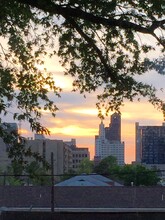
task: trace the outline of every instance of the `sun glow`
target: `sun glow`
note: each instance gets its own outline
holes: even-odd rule
[[[95,136],[93,135],[97,134],[97,129],[93,128],[82,128],[78,126],[74,125],[69,125],[71,126],[68,126],[60,128],[51,128],[49,129],[52,135],[54,134],[58,134],[61,133],[65,135],[72,136],[72,137],[75,136],[89,136],[87,137],[91,136]]]
[[[84,109],[80,108],[82,109],[77,108],[79,109],[71,109],[69,110],[70,112],[79,114],[92,115],[97,116],[98,112],[98,110],[93,108]]]
[[[56,86],[57,86],[63,89],[68,90],[72,90],[73,86],[72,88],[72,82],[71,78],[68,77],[63,75],[63,73],[61,73],[61,75],[54,73],[53,76],[53,78],[55,82]]]

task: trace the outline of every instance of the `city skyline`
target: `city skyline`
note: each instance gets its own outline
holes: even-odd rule
[[[60,65],[58,56],[55,56],[50,59],[45,58],[45,64],[36,66],[40,69],[44,69],[46,67],[48,71],[52,73],[57,86],[60,86],[63,90],[61,94],[61,98],[57,98],[50,92],[50,96],[57,105],[59,109],[56,114],[56,118],[52,118],[50,112],[45,111],[41,120],[42,124],[50,130],[51,135],[46,138],[68,141],[75,137],[78,147],[89,147],[92,160],[94,156],[95,138],[99,131],[100,120],[98,117],[98,111],[96,107],[97,100],[95,96],[100,93],[101,89],[100,87],[95,93],[85,94],[86,98],[78,92],[72,92],[72,81],[75,79],[70,76],[64,76],[64,68]],[[136,100],[133,102],[124,101],[124,106],[121,106],[121,138],[125,143],[125,162],[130,163],[135,160],[135,124],[137,121],[141,125],[161,125],[163,121],[163,113],[155,108],[144,98],[142,98],[140,103]],[[161,88],[165,89],[164,80],[165,76],[158,74],[154,71],[151,71],[141,76],[136,76],[136,79],[154,86],[158,89],[157,95],[165,101],[163,92]],[[21,127],[21,135],[28,137],[32,137],[35,135],[30,130],[29,124],[23,121],[20,123],[16,121]],[[9,109],[10,114],[3,118],[4,121],[9,122],[13,122],[13,112],[17,112],[16,105],[13,104],[11,109]],[[151,58],[158,58],[162,54],[159,48],[153,53],[147,55]],[[108,116],[103,120],[106,127],[109,123],[110,115],[114,112],[110,112]],[[143,36],[143,41],[149,42],[153,39],[148,36]],[[6,45],[6,40],[2,39],[3,44]],[[152,44],[155,44],[154,40]]]
[[[87,98],[84,98],[84,94],[80,94],[79,92],[72,92],[72,84],[73,78],[69,76],[64,76],[64,69],[59,65],[59,61],[57,57],[50,60],[46,60],[45,65],[48,71],[52,72],[56,85],[62,88],[61,98],[58,98],[51,93],[50,92],[50,96],[55,103],[59,109],[56,114],[56,118],[52,118],[51,114],[46,111],[42,112],[43,116],[41,120],[42,124],[50,130],[51,135],[46,138],[68,141],[73,138],[75,138],[77,142],[77,147],[88,147],[91,155],[92,160],[94,156],[95,135],[97,135],[99,130],[100,118],[96,115],[98,115],[98,111],[96,107],[97,99],[96,100],[97,95],[102,91],[100,87],[95,93],[85,94]],[[161,125],[163,121],[163,113],[159,110],[158,110],[144,98],[141,98],[141,102],[137,102],[136,98],[134,102],[129,102],[125,99],[124,106],[121,106],[121,137],[125,144],[125,163],[130,163],[135,160],[135,124],[137,121],[141,125]],[[155,71],[151,71],[141,76],[138,76],[138,80],[151,84],[157,88],[157,94],[164,102],[164,95],[162,89],[165,89],[164,82],[164,76],[156,73]],[[34,135],[30,130],[30,128],[27,122],[21,121],[21,135],[27,137],[33,137]],[[13,121],[13,112],[17,112],[16,106],[13,104],[11,109],[9,109],[10,114],[6,117],[4,117],[4,121],[10,122]],[[115,112],[110,112],[108,116],[103,120],[106,127],[109,123],[110,115]],[[38,66],[38,68],[43,68],[42,66]]]
[[[55,102],[60,110],[57,113],[55,118],[52,118],[48,112],[44,112],[42,120],[43,125],[49,128],[52,136],[46,136],[47,138],[67,141],[71,139],[75,137],[78,147],[88,147],[91,155],[91,159],[93,159],[94,153],[94,141],[95,137],[98,133],[99,129],[100,120],[97,115],[97,110],[95,105],[96,101],[96,94],[88,94],[85,100],[82,94],[81,96],[78,92],[74,93],[69,91],[68,86],[66,90],[61,95],[63,96],[59,99],[56,99]],[[141,126],[142,125],[161,125],[163,121],[163,116],[162,112],[157,110],[150,104],[143,99],[141,102],[125,102],[125,106],[121,107],[121,129],[122,139],[125,143],[125,162],[130,163],[135,160],[135,122],[139,122]],[[28,137],[33,137],[33,133],[31,132],[27,123],[22,121],[21,124],[21,135]],[[113,112],[110,112],[109,116],[105,118],[104,123],[106,127],[109,124],[110,116]],[[11,122],[11,118],[8,118],[9,122]]]
[[[76,120],[73,120],[74,125],[70,126],[65,124],[63,127],[55,128],[53,128],[53,124],[55,125],[59,124],[61,119],[60,118],[57,113],[57,117],[51,120],[55,121],[57,119],[57,124],[52,122],[51,121],[51,125],[49,128],[51,132],[51,136],[46,136],[47,138],[67,141],[71,139],[71,138],[75,138],[78,147],[88,147],[90,152],[91,158],[92,160],[94,156],[94,143],[95,135],[97,135],[99,131],[99,127],[100,119],[97,118],[97,116],[92,116],[93,126],[85,129],[84,127],[85,125],[78,127],[76,127]],[[130,163],[135,160],[135,121],[133,123],[131,118],[130,116],[130,120],[127,116],[127,113],[123,113],[121,131],[122,129],[122,139],[125,143],[125,163]],[[159,112],[151,106],[145,103],[141,103],[143,109],[144,108],[149,107],[151,111],[150,113],[156,117],[148,122],[148,118],[144,119],[143,117],[139,117],[139,120],[135,120],[138,121],[141,125],[161,125],[163,120],[161,120],[162,116],[160,112]],[[29,130],[27,125],[25,124],[27,123],[22,123],[21,126],[21,135],[25,135],[25,137],[33,137],[33,133]],[[105,125],[108,125],[109,121],[109,117],[108,119],[104,120]],[[47,125],[50,123],[45,119],[49,116],[47,116],[43,118],[43,122],[47,121]],[[61,112],[61,117],[66,114]],[[88,117],[83,115],[80,118]],[[72,133],[70,129],[74,129],[72,131]],[[75,133],[76,129],[78,133]],[[79,132],[81,133],[79,135],[78,132]],[[91,119],[91,114],[90,117]]]

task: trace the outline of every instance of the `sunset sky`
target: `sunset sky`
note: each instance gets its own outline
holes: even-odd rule
[[[61,94],[61,98],[53,97],[52,93],[50,95],[56,104],[59,109],[57,113],[55,118],[52,118],[49,112],[44,112],[42,120],[43,125],[49,129],[52,134],[46,138],[68,141],[75,137],[78,147],[88,147],[91,155],[92,160],[94,156],[95,134],[97,136],[100,120],[97,115],[98,114],[95,103],[97,102],[96,97],[99,90],[98,89],[97,93],[85,94],[87,98],[85,98],[77,92],[72,92],[72,78],[68,76],[64,76],[63,73],[64,69],[59,65],[58,57],[55,57],[50,60],[46,60],[45,65],[47,69],[53,73],[56,85],[62,87],[63,90]],[[163,121],[163,114],[155,108],[144,99],[142,99],[140,103],[136,101],[132,103],[125,101],[125,105],[121,108],[122,128],[122,139],[125,143],[125,163],[131,163],[135,158],[135,122],[139,122],[140,125],[161,125]],[[147,73],[143,76],[139,77],[139,80],[154,85],[158,90],[158,94],[165,102],[165,94],[160,91],[160,87],[165,89],[165,76],[157,74],[158,73],[152,71]],[[23,121],[21,124],[21,135],[27,137],[33,137],[34,135],[30,130],[29,125]],[[108,126],[110,121],[110,115],[114,112],[110,112],[109,116],[105,118],[104,122],[105,126]],[[11,122],[11,117],[9,117],[4,121]],[[150,54],[151,57],[156,55],[156,57],[160,54]]]
[[[49,128],[51,135],[46,137],[52,139],[58,139],[68,141],[75,137],[78,147],[88,147],[90,152],[91,158],[92,160],[94,155],[95,135],[97,135],[99,126],[100,120],[97,115],[97,110],[95,105],[96,101],[96,93],[86,94],[86,98],[85,98],[77,92],[71,92],[72,88],[72,79],[69,77],[63,75],[63,70],[58,64],[58,60],[46,63],[49,68],[49,70],[53,72],[57,85],[62,87],[63,91],[61,94],[61,98],[52,97],[54,101],[59,109],[57,113],[55,118],[52,118],[48,112],[44,112],[44,116],[42,120],[43,125]],[[155,108],[144,99],[140,102],[131,102],[126,101],[124,106],[121,108],[122,128],[122,139],[125,143],[125,163],[131,163],[135,158],[135,122],[139,122],[141,126],[142,125],[161,125],[163,121],[163,114]],[[155,72],[148,72],[140,79],[155,86],[159,89],[165,87],[164,82],[165,76],[160,75]],[[33,133],[30,133],[29,129],[26,123],[22,122],[21,126],[22,134],[27,137],[33,137]],[[109,116],[105,118],[104,122],[105,126],[108,126],[110,121],[110,115],[114,112],[110,112]],[[159,96],[163,99],[164,95],[162,92],[159,92]]]

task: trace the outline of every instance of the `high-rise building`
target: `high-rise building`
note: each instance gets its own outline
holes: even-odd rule
[[[119,141],[120,143],[121,139],[121,115],[117,113],[115,113],[111,115],[109,127],[105,127],[105,135],[106,139],[110,140],[111,141]]]
[[[162,126],[139,126],[139,124],[137,121],[135,125],[136,131],[136,161],[137,163],[150,164],[165,164],[165,125],[164,122]]]
[[[121,142],[121,118],[119,114],[115,113],[111,116],[111,121],[109,125],[109,127],[104,127],[103,121],[102,120],[99,126],[99,135],[95,136],[95,156],[96,160],[100,160],[106,157],[111,155],[116,157],[119,165],[123,165],[124,163],[124,142]]]

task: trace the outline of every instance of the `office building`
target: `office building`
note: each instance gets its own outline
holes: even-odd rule
[[[117,113],[113,113],[115,114],[112,114],[110,118],[110,122],[109,127],[105,127],[105,135],[106,139],[108,139],[110,141],[117,141],[121,142],[121,115]]]
[[[116,157],[119,165],[124,165],[124,142],[121,142],[121,118],[119,114],[115,113],[112,115],[111,116],[111,122],[109,125],[109,127],[104,127],[103,121],[102,120],[99,126],[99,135],[95,136],[95,158],[98,162],[99,158],[100,160],[110,155]]]
[[[136,161],[137,163],[150,164],[165,164],[165,125],[163,122],[162,126],[139,126],[139,125],[138,121],[135,125],[136,133]]]

